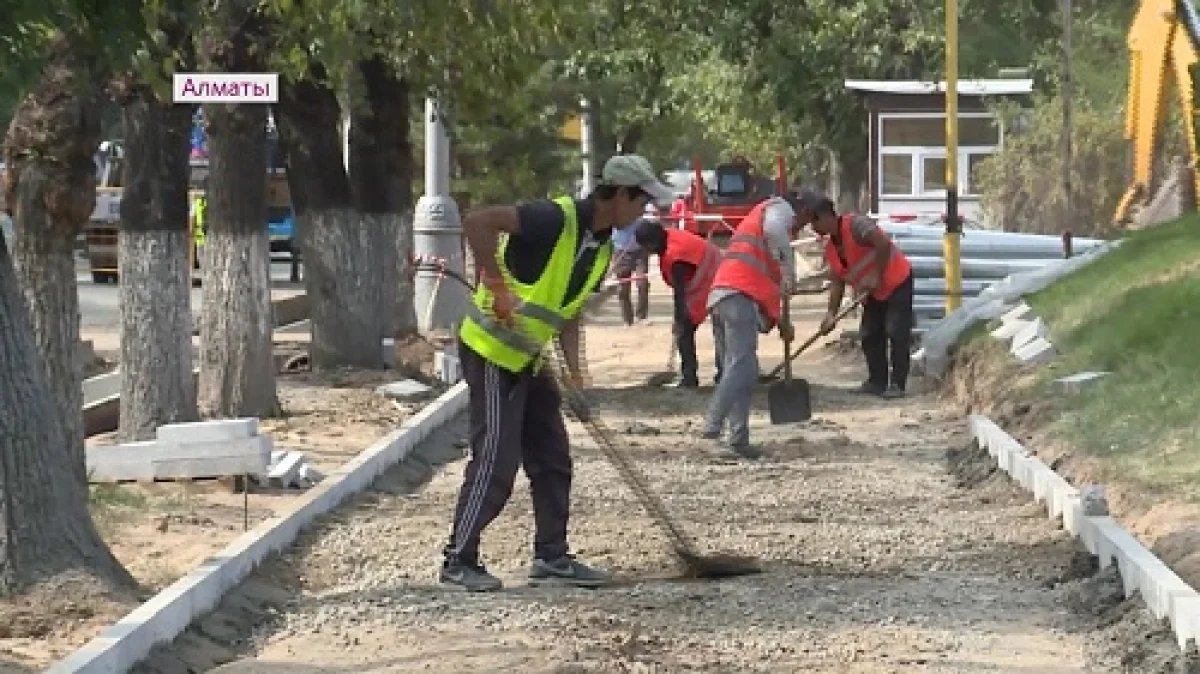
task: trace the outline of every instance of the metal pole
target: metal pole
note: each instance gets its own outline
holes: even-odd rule
[[[958,210],[958,189],[957,185],[958,159],[958,9],[957,0],[946,0],[946,181],[946,230],[944,238],[944,267],[946,286],[946,313],[956,311],[960,305],[962,284],[960,259],[961,227]]]
[[[1074,211],[1072,175],[1073,153],[1073,140],[1072,136],[1073,124],[1073,94],[1072,37],[1072,0],[1062,0],[1063,38],[1062,42],[1063,54],[1062,95],[1063,113],[1063,158],[1062,177],[1064,193],[1064,225],[1069,228],[1073,225]]]
[[[349,173],[350,167],[350,134],[351,116],[349,110],[343,106],[340,125],[343,160],[344,169]]]
[[[426,99],[425,120],[425,194],[417,202],[414,215],[414,253],[418,258],[439,260],[448,269],[461,274],[465,274],[465,261],[463,255],[461,220],[457,205],[450,195],[449,141],[443,119],[443,109],[434,93]],[[437,283],[441,275],[434,267],[426,266],[418,269],[415,279],[415,306],[418,317],[428,317],[419,327],[424,332],[447,331],[463,317],[468,298],[464,289],[453,283]]]
[[[582,161],[582,192],[581,197],[586,197],[595,189],[597,181],[595,170],[595,138],[594,121],[587,98],[581,98],[580,134]]]

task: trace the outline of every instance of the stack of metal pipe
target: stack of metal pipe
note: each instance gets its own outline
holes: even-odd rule
[[[960,246],[960,261],[962,272],[962,299],[976,296],[985,288],[1011,274],[1033,271],[1065,257],[1081,254],[1102,243],[1100,239],[1002,232],[992,230],[968,229],[962,234]],[[943,226],[894,223],[881,219],[880,226],[889,234],[912,263],[915,279],[915,305],[919,328],[945,315],[946,287],[944,275],[943,235],[945,230]]]

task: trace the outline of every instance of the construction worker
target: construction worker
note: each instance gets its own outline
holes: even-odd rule
[[[718,355],[723,361],[721,375],[706,414],[701,437],[718,440],[727,422],[729,427],[728,446],[733,452],[745,458],[758,458],[762,453],[750,443],[749,421],[752,393],[759,374],[757,351],[759,332],[765,334],[778,325],[780,338],[789,343],[794,336],[793,326],[782,315],[782,304],[785,294],[791,294],[795,272],[794,257],[790,243],[800,225],[791,201],[780,197],[771,197],[755,206],[736,228],[723,255],[713,282],[707,305],[713,316]]]
[[[632,326],[636,321],[641,322],[648,318],[649,304],[649,283],[647,278],[649,254],[635,241],[634,235],[635,225],[621,229],[615,229],[612,236],[614,248],[614,258],[611,265],[613,273],[620,283],[618,293],[622,316],[625,325]],[[647,204],[644,213],[634,224],[651,217],[658,219],[657,209],[652,204]],[[636,286],[637,293],[636,312],[633,301],[633,286]]]
[[[528,575],[532,583],[556,582],[589,587],[607,584],[610,574],[577,561],[568,553],[567,534],[572,468],[567,432],[560,412],[561,396],[540,355],[544,347],[557,336],[575,385],[584,385],[579,315],[590,296],[604,279],[612,256],[611,231],[632,225],[651,198],[666,199],[671,195],[643,156],[625,155],[612,158],[604,165],[598,187],[585,199],[562,198],[536,201],[515,207],[494,207],[473,211],[465,217],[462,227],[479,269],[480,283],[459,331],[461,368],[470,391],[471,449],[439,580],[474,592],[500,589],[501,581],[486,571],[479,558],[480,533],[499,515],[510,495],[519,465],[529,478],[535,519],[533,561]]]
[[[201,261],[206,244],[207,223],[206,218],[207,202],[206,193],[200,193],[192,202],[191,224],[195,251],[195,257],[193,261],[193,269],[200,269]]]
[[[649,254],[658,255],[660,269],[664,282],[673,289],[674,309],[673,334],[680,360],[680,387],[693,388],[699,387],[695,332],[708,316],[708,298],[720,260],[720,250],[706,239],[686,230],[678,229],[665,229],[660,222],[642,220],[635,233],[637,243]],[[717,363],[718,381],[723,364],[719,358]]]
[[[847,283],[852,286],[856,294],[865,293],[860,327],[862,348],[868,369],[868,379],[859,387],[862,392],[889,398],[904,397],[910,364],[911,335],[914,322],[914,286],[911,264],[903,253],[870,217],[849,214],[838,216],[831,200],[810,192],[801,194],[801,220],[809,222],[816,233],[826,238],[825,258],[831,272],[828,309],[819,329],[825,335],[833,330]]]

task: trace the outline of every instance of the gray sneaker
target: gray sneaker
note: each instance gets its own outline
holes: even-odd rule
[[[882,393],[881,397],[885,399],[900,399],[904,398],[906,394],[903,388],[892,386]]]
[[[476,564],[451,563],[442,566],[439,576],[440,583],[457,586],[469,592],[488,592],[502,589],[502,582],[496,577],[487,572],[483,565]]]
[[[578,561],[571,555],[565,555],[557,560],[549,561],[534,559],[531,565],[529,573],[529,582],[533,585],[553,584],[568,585],[587,588],[595,588],[608,584],[611,580],[611,575],[606,571],[590,567]]]

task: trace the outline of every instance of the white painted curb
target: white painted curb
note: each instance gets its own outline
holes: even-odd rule
[[[332,510],[348,497],[367,488],[384,471],[401,460],[424,439],[465,409],[468,399],[467,388],[464,381],[451,388],[392,433],[374,443],[310,490],[286,513],[263,522],[202,563],[190,573],[156,595],[80,649],[47,670],[47,674],[120,674],[126,672],[148,655],[155,645],[173,639],[185,630],[192,620],[212,610],[226,592],[246,578],[263,559],[291,544],[302,529],[320,515]]]
[[[1200,595],[1111,517],[1084,516],[1080,492],[987,417],[972,414],[968,420],[974,439],[996,459],[999,466],[1021,485],[1033,492],[1037,501],[1046,503],[1049,516],[1053,519],[1062,518],[1064,528],[1082,540],[1089,552],[1098,557],[1101,568],[1106,568],[1115,562],[1120,573],[1126,598],[1138,593],[1156,619],[1168,619],[1181,650],[1187,650],[1190,641],[1200,642]]]

